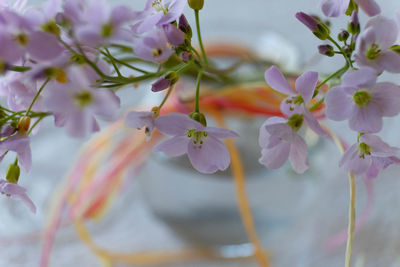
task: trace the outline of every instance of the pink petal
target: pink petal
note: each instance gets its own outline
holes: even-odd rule
[[[381,11],[379,5],[374,1],[376,0],[355,0],[355,1],[366,14],[370,16],[374,16],[380,13]]]
[[[350,0],[323,0],[321,4],[321,8],[324,14],[329,17],[337,17],[345,13],[348,7]]]
[[[156,146],[154,147],[153,151],[156,152],[163,152],[165,155],[173,157],[180,156],[188,152],[188,146],[190,146],[191,140],[185,136],[175,136],[162,142]]]
[[[227,129],[220,128],[214,127],[208,127],[204,128],[204,132],[205,131],[211,135],[216,138],[236,138],[240,136],[235,132],[231,130]]]
[[[389,48],[393,45],[397,38],[398,34],[398,28],[396,23],[395,20],[390,19],[383,16],[378,16],[371,18],[366,25],[366,30],[371,28],[373,30],[375,37],[375,42],[379,45],[380,49],[385,49]]]
[[[366,144],[372,148],[371,155],[378,157],[387,157],[394,156],[399,152],[399,148],[389,146],[387,143],[383,142],[383,140],[378,136],[369,134],[365,134],[360,137],[360,142],[366,143]]]
[[[345,91],[346,88],[338,86],[339,87],[334,87],[329,90],[326,96],[326,101],[325,99],[326,107],[326,116],[330,119],[337,121],[346,120],[350,115],[354,104],[350,96]],[[351,89],[353,88],[348,88]]]
[[[135,129],[139,129],[147,125],[147,119],[148,117],[152,117],[152,113],[147,111],[143,112],[139,112],[133,111],[131,112],[129,112],[126,117],[125,122],[128,127]]]
[[[296,94],[294,90],[287,81],[284,77],[282,73],[280,71],[276,66],[271,66],[265,73],[265,79],[269,86],[273,88],[275,90],[284,94],[288,95],[292,95]]]
[[[347,172],[351,172],[357,175],[360,174],[365,173],[371,164],[371,160],[372,161],[370,156],[365,156],[365,158],[360,158],[359,150],[358,148],[358,144],[353,144],[351,147],[346,150],[341,159],[339,163],[339,167],[341,167]]]
[[[163,133],[169,135],[185,135],[189,129],[199,129],[204,127],[198,122],[192,119],[188,116],[183,114],[177,113],[172,113],[165,116],[161,116],[159,117],[155,120],[155,124],[156,128],[160,130]]]
[[[318,74],[319,73],[310,71],[303,74],[299,77],[296,79],[295,86],[297,91],[299,92],[303,99],[305,103],[308,103],[312,98],[316,85],[318,81]]]
[[[379,105],[381,112],[383,116],[387,116],[389,117],[394,116],[400,113],[400,88],[396,85],[392,83],[386,82],[377,83],[373,91],[372,95],[373,101]]]
[[[357,87],[355,88],[369,87],[375,84],[377,79],[377,73],[375,69],[370,67],[362,67],[361,69],[357,70],[351,70],[346,73],[342,78],[342,85],[348,87]]]
[[[308,163],[307,146],[303,138],[296,134],[295,133],[293,142],[291,143],[289,156],[289,160],[292,166],[293,170],[297,173],[304,173],[309,167]]]
[[[277,169],[281,167],[287,160],[289,156],[290,148],[290,144],[287,142],[283,141],[269,149],[265,149],[265,148],[261,150],[262,155],[260,159],[259,158],[259,163],[265,166],[270,169]]]
[[[381,113],[379,108],[376,104],[370,103],[368,106],[360,108],[355,106],[352,114],[349,120],[349,126],[352,130],[364,133],[374,133],[379,132],[382,128],[383,123]]]
[[[204,141],[202,148],[199,148],[192,145],[192,143],[189,143],[188,148],[188,153],[189,159],[194,168],[200,172],[208,174],[214,173],[219,170],[223,171],[228,168],[230,161],[230,156],[228,151],[224,144],[218,139],[211,136],[208,136]]]
[[[58,41],[56,37],[49,33],[37,31],[31,34],[29,38],[29,42],[27,46],[27,49],[31,57],[35,60],[41,61],[46,60],[51,60],[56,58],[61,55],[64,49]]]
[[[309,127],[317,134],[321,136],[327,136],[328,134],[320,125],[319,123],[312,114],[307,108],[304,108],[303,115],[303,117]]]
[[[394,73],[399,73],[400,71],[400,54],[399,56],[396,52],[389,50],[387,50],[382,53],[378,59],[376,59],[376,63],[378,64],[384,69],[389,72]]]

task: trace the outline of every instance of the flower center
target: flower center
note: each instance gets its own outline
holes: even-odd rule
[[[303,98],[299,95],[295,96],[294,95],[291,99],[287,99],[286,102],[287,104],[291,104],[292,105],[288,108],[292,111],[294,110],[295,106],[297,106],[303,103],[304,103],[304,102]]]
[[[353,96],[353,101],[360,107],[364,107],[368,105],[370,101],[371,96],[370,95],[367,91],[363,90],[359,90],[361,91],[357,91]]]
[[[42,25],[42,30],[49,33],[53,34],[58,35],[60,34],[60,30],[55,21],[56,20],[49,20],[48,22]]]
[[[359,149],[360,155],[359,153],[360,158],[365,158],[365,155],[369,155],[371,154],[371,150],[372,150],[370,146],[369,146],[365,143],[360,143],[359,145]]]
[[[303,115],[301,114],[294,114],[290,117],[289,118],[287,124],[288,125],[295,131],[297,131],[301,128],[303,121]]]
[[[156,58],[162,55],[163,51],[161,48],[157,48],[153,50],[153,56]]]
[[[166,8],[162,5],[161,0],[155,0],[154,2],[153,0],[152,7],[158,12],[162,11],[164,14],[164,15],[168,13],[168,8]]]
[[[90,104],[93,100],[93,98],[92,94],[88,91],[82,91],[78,93],[77,93],[74,95],[74,99],[76,103],[79,107],[84,108]]]
[[[376,59],[380,56],[381,52],[381,50],[380,50],[378,45],[377,44],[373,44],[369,49],[366,54],[367,59],[371,60],[375,60]]]
[[[113,31],[113,25],[110,23],[106,23],[108,24],[104,24],[102,27],[101,33],[101,37],[105,38],[110,37],[113,33],[114,29]]]
[[[191,129],[187,131],[187,137],[191,139],[192,139],[193,144],[193,148],[195,149],[197,148],[201,149],[204,142],[204,140],[208,135],[208,133],[203,131],[196,131],[195,129]]]
[[[18,34],[15,37],[16,42],[22,46],[26,46],[27,45],[29,41],[29,37],[26,33],[22,32]]]

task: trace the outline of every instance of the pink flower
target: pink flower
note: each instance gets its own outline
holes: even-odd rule
[[[119,98],[110,90],[99,88],[93,88],[92,83],[81,68],[73,66],[66,70],[68,82],[63,84],[53,82],[49,87],[44,89],[43,94],[44,100],[44,104],[50,112],[54,112],[56,126],[61,126],[66,127],[67,133],[74,137],[84,137],[93,132],[99,130],[99,126],[95,117],[99,116],[104,119],[108,120],[112,120],[120,104]]]
[[[0,193],[3,194],[10,196],[11,198],[20,199],[24,202],[33,213],[36,213],[36,208],[34,204],[27,194],[26,193],[26,189],[18,185],[19,184],[10,183],[2,179],[0,179]]]
[[[147,136],[151,135],[155,127],[155,117],[154,119],[155,113],[153,112],[143,112],[133,111],[128,113],[126,117],[125,122],[128,127],[136,129],[140,129],[145,126],[145,132]]]
[[[374,68],[379,73],[385,70],[389,72],[396,73],[400,73],[400,56],[389,48],[394,45],[399,34],[399,31],[395,21],[382,16],[378,16],[369,20],[364,29],[357,38],[357,43],[354,58],[355,56],[356,63],[360,66],[368,66]]]
[[[329,17],[337,17],[344,14],[349,6],[350,0],[323,0],[321,3],[321,8],[324,14]],[[374,16],[380,13],[380,8],[377,3],[373,0],[354,0],[366,14],[370,16]]]
[[[366,134],[359,137],[359,142],[351,146],[343,155],[338,165],[343,168],[347,172],[351,172],[357,175],[364,175],[368,178],[373,178],[377,177],[380,171],[392,164],[400,164],[400,159],[395,156],[399,153],[399,148],[392,147],[382,141],[380,137],[373,135]]]
[[[173,0],[166,4],[164,0],[147,0],[144,10],[140,12],[137,18],[138,22],[132,26],[132,29],[135,33],[140,34],[144,33],[150,30],[156,26],[161,27],[170,23],[177,20],[182,14],[184,9],[187,4],[187,0]]]
[[[343,76],[341,85],[331,88],[326,95],[326,114],[328,118],[338,121],[349,119],[349,126],[352,130],[364,133],[374,133],[379,132],[382,128],[382,117],[391,117],[400,113],[400,91],[398,86],[392,83],[386,82],[376,83],[376,73],[374,69],[367,67],[357,70],[352,70],[348,72]]]
[[[221,170],[225,170],[229,166],[230,160],[230,156],[227,149],[220,139],[224,138],[239,137],[236,133],[230,130],[213,127],[206,127],[186,115],[176,113],[172,113],[168,115],[159,117],[155,120],[155,124],[158,130],[165,134],[173,136],[173,137],[157,145],[154,149],[155,152],[162,152],[168,156],[174,157],[188,154],[189,159],[194,168],[200,172],[209,174]]]
[[[307,148],[306,144],[302,137],[297,134],[297,130],[301,127],[302,121],[302,116],[298,114],[294,114],[291,121],[278,117],[272,117],[265,121],[260,129],[259,140],[259,144],[262,149],[262,155],[259,161],[262,164],[271,169],[278,169],[289,159],[290,162],[294,170],[298,173],[304,173],[309,167],[308,163]]]
[[[297,92],[293,89],[276,66],[271,66],[265,73],[265,80],[273,89],[283,94],[288,95],[288,97],[281,102],[280,109],[288,118],[294,114],[303,114],[304,119],[310,128],[319,135],[323,136],[327,135],[325,131],[321,127],[318,122],[311,113],[304,105],[312,99],[318,80],[318,73],[310,71],[303,74],[296,79],[295,85]]]
[[[2,159],[7,152],[9,151],[13,151],[17,153],[18,159],[18,160],[27,172],[29,172],[31,168],[32,164],[32,155],[30,145],[30,141],[28,136],[19,134],[16,134],[9,137],[2,141],[0,141],[0,158]]]
[[[149,32],[148,32],[143,36],[135,41],[133,48],[134,48],[134,53],[139,57],[145,60],[156,62],[161,62],[167,60],[174,52],[169,43],[166,35],[164,29],[156,28]]]

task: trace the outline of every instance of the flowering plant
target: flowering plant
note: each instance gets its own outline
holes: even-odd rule
[[[208,59],[201,39],[199,16],[204,4],[204,0],[147,0],[143,10],[136,11],[124,6],[110,8],[105,1],[91,0],[50,0],[41,8],[25,8],[25,0],[18,0],[12,5],[2,4],[0,11],[0,71],[3,76],[0,89],[7,104],[0,106],[1,131],[0,148],[1,161],[10,152],[16,152],[15,161],[8,168],[4,179],[0,179],[0,191],[4,196],[22,199],[33,212],[36,208],[24,189],[18,183],[21,165],[26,171],[30,171],[32,159],[30,143],[33,134],[40,134],[39,125],[44,118],[52,117],[56,127],[63,127],[71,137],[86,138],[100,129],[97,119],[114,120],[121,102],[117,94],[118,89],[145,81],[152,81],[151,90],[155,93],[166,92],[162,102],[150,110],[129,112],[126,116],[126,125],[135,129],[145,128],[145,134],[150,138],[155,130],[172,137],[155,146],[154,151],[173,157],[187,154],[192,165],[198,172],[209,173],[227,169],[230,163],[230,154],[221,139],[240,137],[231,130],[209,126],[200,105],[200,85],[205,78],[225,82],[230,79],[230,71],[236,68],[222,69]],[[347,148],[338,165],[349,173],[352,189],[346,266],[350,266],[352,241],[354,230],[354,175],[376,179],[380,171],[393,164],[400,164],[399,149],[386,143],[377,135],[383,128],[383,117],[393,117],[400,113],[400,90],[397,84],[378,80],[384,72],[400,73],[400,50],[397,21],[380,15],[379,5],[373,0],[322,0],[321,10],[327,17],[349,16],[347,30],[340,31],[335,38],[327,24],[320,18],[300,12],[295,15],[317,38],[326,42],[318,47],[319,53],[329,57],[342,56],[345,63],[335,72],[320,80],[318,72],[308,71],[300,75],[292,87],[277,66],[270,66],[265,72],[265,81],[271,88],[287,96],[280,104],[281,116],[270,117],[260,126],[259,141],[261,155],[259,163],[271,169],[278,169],[289,159],[295,173],[304,173],[309,167],[306,143],[299,131],[305,125],[317,134],[337,141],[337,137],[319,123],[313,112],[325,105],[327,118],[336,121],[348,120],[350,129],[359,134],[353,145]],[[163,108],[182,75],[196,77],[193,112],[187,115],[180,113],[165,114]],[[183,12],[187,5],[194,10],[198,48],[192,45],[193,31]],[[359,11],[371,17],[365,25],[361,25],[358,18]],[[124,74],[126,70],[131,71],[129,75]]]

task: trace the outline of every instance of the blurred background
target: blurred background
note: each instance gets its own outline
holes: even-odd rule
[[[229,172],[204,177],[188,167],[184,159],[170,160],[155,154],[139,174],[130,172],[123,190],[103,219],[88,222],[88,227],[99,245],[119,252],[174,251],[188,247],[209,246],[226,256],[245,256],[251,254],[236,207],[235,189]],[[343,244],[326,249],[327,242],[332,241],[335,235],[347,227],[348,193],[348,180],[346,174],[336,167],[340,156],[334,145],[326,141],[314,141],[310,151],[311,169],[303,175],[295,176],[287,165],[281,170],[272,172],[254,164],[260,154],[257,144],[257,131],[264,118],[256,118],[250,121],[230,120],[229,125],[235,128],[241,135],[238,145],[244,155],[248,181],[248,189],[256,222],[257,229],[265,249],[269,252],[272,266],[284,267],[289,266],[303,267],[343,266],[345,248]],[[291,71],[312,70],[327,74],[343,66],[342,58],[324,58],[317,53],[317,46],[322,42],[314,37],[307,28],[295,19],[294,14],[299,11],[321,15],[318,0],[301,1],[287,0],[206,0],[200,17],[204,43],[224,41],[249,47],[265,57],[275,60]],[[53,127],[52,119],[47,119],[41,128],[40,133],[32,138],[33,166],[31,173],[22,173],[20,181],[39,209],[34,216],[20,202],[0,197],[0,266],[38,266],[42,249],[41,232],[48,223],[49,213],[59,186],[76,160],[85,140],[75,140],[67,137],[63,130]],[[355,237],[354,260],[361,266],[400,266],[399,249],[400,228],[398,223],[400,216],[396,209],[400,204],[400,198],[398,192],[400,188],[399,167],[391,166],[369,185],[357,179],[357,215],[368,218]],[[73,226],[65,223],[57,233],[50,259],[50,266],[102,266],[102,262],[80,241]],[[149,95],[149,84],[142,83],[134,92],[131,87],[121,90],[120,95],[124,106],[121,113],[134,105],[145,105],[155,100]],[[197,259],[197,260],[158,266],[258,266],[254,261],[218,261]],[[400,146],[400,119],[387,119],[382,134],[390,144]],[[346,123],[328,122],[329,126],[349,142],[353,144],[355,136],[349,132]],[[378,1],[385,15],[394,18],[396,11],[400,11],[400,5],[397,0]],[[144,8],[144,0],[110,0],[111,5],[126,4],[137,10]],[[332,20],[332,31],[336,32],[347,26],[344,18]],[[400,82],[400,76],[388,75],[381,79]],[[191,25],[195,25],[193,13],[187,8],[186,13]],[[44,2],[31,0],[30,5],[39,5]],[[4,162],[0,167],[3,174],[8,165]],[[122,263],[114,266],[127,266]]]

